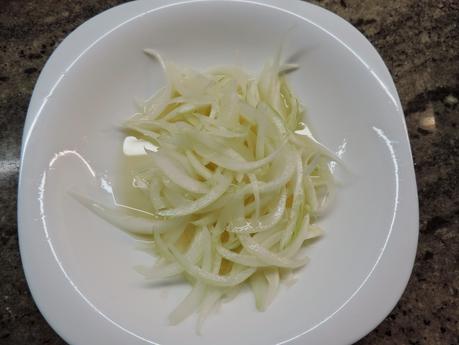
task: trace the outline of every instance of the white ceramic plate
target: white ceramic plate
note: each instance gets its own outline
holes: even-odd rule
[[[368,333],[387,315],[397,302],[408,280],[415,255],[418,231],[418,206],[413,164],[401,105],[389,72],[371,44],[348,23],[324,9],[297,1],[174,1],[158,0],[133,2],[109,10],[88,21],[65,39],[46,64],[36,85],[28,112],[23,140],[18,213],[21,255],[28,283],[38,307],[55,330],[70,344],[188,344],[349,344]],[[149,287],[131,267],[150,260],[135,250],[135,241],[95,216],[67,195],[71,189],[99,198],[119,171],[117,161],[122,139],[115,126],[134,112],[134,97],[144,98],[163,84],[160,67],[142,53],[143,48],[150,47],[162,52],[167,58],[199,68],[226,63],[238,63],[255,72],[274,53],[282,37],[291,27],[284,55],[302,67],[290,77],[291,85],[307,108],[312,126],[320,140],[341,155],[351,172],[336,175],[345,182],[339,190],[335,207],[321,223],[327,235],[308,250],[312,262],[301,271],[294,286],[282,289],[271,307],[264,313],[257,312],[250,294],[245,292],[206,322],[202,337],[195,334],[193,317],[176,327],[167,326],[167,315],[188,291],[187,285]]]

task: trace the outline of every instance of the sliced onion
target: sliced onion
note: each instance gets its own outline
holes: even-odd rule
[[[296,259],[295,260],[284,257],[274,252],[268,250],[260,244],[253,239],[250,235],[242,234],[238,234],[238,237],[245,250],[253,255],[265,263],[269,265],[280,267],[291,268],[298,268],[304,266],[309,260],[308,258]]]
[[[178,166],[172,159],[168,157],[160,151],[154,152],[148,151],[150,152],[150,156],[156,166],[169,178],[175,183],[184,189],[191,192],[203,194],[209,192],[209,188],[205,184],[194,179],[188,175],[181,169]]]
[[[96,214],[113,224],[134,234],[151,235],[149,250],[160,258],[152,267],[136,266],[136,270],[150,280],[155,281],[180,276],[192,285],[191,291],[171,314],[169,319],[172,324],[177,324],[194,313],[198,313],[198,334],[205,319],[221,302],[235,297],[245,282],[249,282],[255,297],[257,309],[263,311],[272,303],[281,283],[292,271],[305,265],[309,258],[299,256],[301,249],[324,232],[313,223],[330,202],[334,185],[328,164],[332,161],[340,162],[338,157],[315,139],[306,125],[300,122],[303,116],[303,108],[288,86],[285,74],[299,66],[282,64],[280,48],[274,59],[266,64],[258,76],[252,77],[238,66],[225,66],[202,72],[166,61],[154,50],[144,51],[160,63],[166,74],[166,85],[138,107],[138,112],[124,124],[133,147],[127,147],[125,152],[145,161],[141,171],[134,173],[135,178],[133,186],[147,196],[148,204],[145,209],[153,209],[153,213],[106,206],[83,197],[78,199]]]
[[[214,202],[223,195],[228,188],[231,182],[229,178],[222,177],[218,179],[218,184],[213,188],[207,194],[200,198],[181,207],[176,208],[157,211],[160,216],[171,217],[180,217],[192,214],[199,211]]]
[[[100,217],[113,225],[133,234],[144,235],[151,235],[155,232],[163,232],[176,229],[178,227],[185,225],[189,218],[185,217],[170,219],[165,219],[161,220],[142,216],[134,216],[119,208],[117,209],[108,207],[100,203],[94,201],[84,196],[74,193],[71,194],[80,202]]]

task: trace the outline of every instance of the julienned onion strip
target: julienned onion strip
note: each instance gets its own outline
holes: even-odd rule
[[[155,209],[151,214],[116,208],[110,208],[82,197],[78,197],[83,204],[114,225],[134,234],[153,236],[152,250],[160,259],[151,267],[137,266],[136,270],[147,278],[156,281],[182,276],[193,286],[192,291],[170,315],[170,323],[177,324],[196,311],[199,315],[198,322],[199,330],[206,316],[222,301],[234,298],[243,283],[250,282],[258,310],[265,310],[272,301],[282,280],[288,273],[305,265],[309,259],[299,253],[310,239],[320,236],[323,232],[314,222],[327,203],[334,183],[327,163],[337,158],[313,138],[305,124],[301,123],[303,110],[285,80],[284,72],[296,68],[291,65],[280,65],[278,55],[274,61],[267,63],[257,79],[237,66],[218,67],[203,73],[165,61],[153,50],[144,50],[147,54],[160,61],[167,78],[166,86],[145,102],[134,116],[125,123],[125,129],[146,146],[142,155],[150,168],[134,177],[133,186],[142,190],[150,201],[149,209]]]

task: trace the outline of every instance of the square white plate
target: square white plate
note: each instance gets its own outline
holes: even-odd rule
[[[242,1],[152,1],[144,0],[118,6],[91,19],[68,36],[51,56],[39,78],[30,104],[24,132],[19,190],[18,218],[21,253],[27,280],[38,307],[55,330],[70,344],[213,344],[346,344],[354,342],[374,328],[396,304],[408,280],[415,256],[418,231],[418,203],[412,159],[401,105],[390,74],[374,48],[358,31],[342,19],[319,7],[293,0]],[[283,288],[270,308],[264,313],[257,312],[250,294],[244,293],[207,320],[202,336],[195,335],[193,318],[175,327],[167,326],[167,315],[188,291],[187,285],[152,287],[145,284],[131,266],[151,260],[135,251],[135,241],[98,218],[69,197],[68,191],[74,190],[96,196],[119,174],[119,155],[122,139],[116,126],[134,112],[133,98],[145,98],[164,83],[160,67],[143,54],[143,48],[152,47],[169,59],[198,68],[237,62],[252,71],[257,71],[274,53],[282,37],[291,29],[284,55],[301,67],[289,77],[293,89],[307,109],[309,120],[319,140],[342,156],[349,171],[335,171],[344,184],[338,190],[334,209],[320,222],[327,234],[308,251],[312,262],[299,273],[297,283],[290,288]]]

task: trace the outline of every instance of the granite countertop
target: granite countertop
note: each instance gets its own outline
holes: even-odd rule
[[[372,42],[382,56],[393,76],[403,105],[414,157],[420,205],[420,233],[418,250],[413,273],[403,297],[383,323],[357,344],[398,344],[459,345],[459,311],[458,300],[459,278],[459,165],[459,132],[457,128],[459,117],[459,0],[389,0],[318,0],[313,2],[334,12],[351,22]],[[16,212],[16,202],[21,134],[31,93],[40,71],[49,56],[66,35],[86,20],[102,11],[122,2],[117,0],[2,0],[0,4],[0,235],[1,242],[0,263],[0,344],[64,344],[39,313],[29,293],[22,269],[18,248]]]

